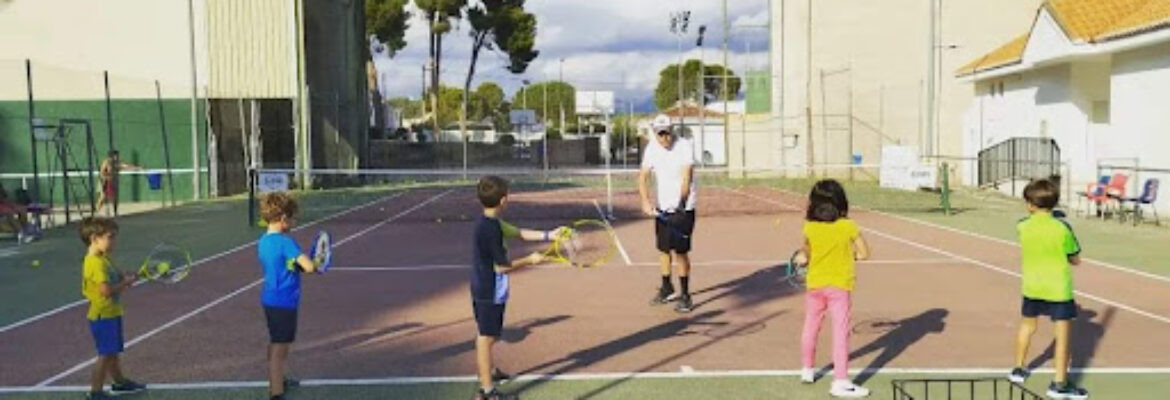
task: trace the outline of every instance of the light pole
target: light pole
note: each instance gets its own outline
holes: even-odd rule
[[[547,117],[548,109],[548,90],[549,82],[546,80],[543,85],[543,96],[542,115],[543,127],[542,152],[543,166],[546,176],[549,169],[548,150],[548,143],[549,139],[548,132],[548,115]]]
[[[677,66],[678,76],[678,103],[677,107],[680,112],[679,123],[679,135],[683,134],[685,130],[685,119],[683,75],[683,63],[682,38],[686,35],[689,25],[690,11],[679,11],[671,14],[671,31],[676,37],[678,52],[678,62]]]
[[[564,125],[565,121],[565,112],[563,106],[563,102],[558,102],[559,114],[559,118],[560,122],[559,126],[562,139],[565,134],[565,129]],[[564,84],[563,74],[564,58],[559,58],[559,73],[558,82]]]
[[[697,82],[698,86],[697,94],[699,98],[699,127],[700,131],[699,138],[699,155],[700,165],[705,166],[706,161],[705,140],[705,127],[707,123],[705,116],[706,88],[705,79],[705,66],[703,42],[706,29],[706,25],[701,25],[698,30],[698,38],[696,44],[700,51],[698,78]]]

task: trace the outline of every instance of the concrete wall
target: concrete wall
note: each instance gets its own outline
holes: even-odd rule
[[[1170,42],[1117,54],[1113,57],[1111,87],[1112,93],[1110,116],[1112,128],[1109,137],[1098,137],[1099,157],[1138,157],[1143,167],[1170,168],[1170,125],[1170,115],[1167,111],[1167,106],[1170,102]],[[1163,209],[1170,209],[1170,197],[1166,188],[1170,186],[1170,175],[1159,176],[1147,175],[1140,178],[1161,177],[1163,184],[1161,204]],[[1135,184],[1131,190],[1137,190]]]
[[[838,125],[836,121],[824,124],[821,114],[842,114],[851,108],[854,142],[866,160],[878,161],[882,142],[899,142],[904,145],[917,145],[922,142],[927,108],[925,104],[930,16],[928,0],[863,1],[859,0],[773,0],[773,66],[781,78],[782,108],[775,117],[782,120],[784,133],[801,135],[800,146],[785,163],[790,164],[803,162],[808,136],[806,110],[811,98],[814,151],[823,159],[822,149],[833,157],[847,158],[843,131],[830,128],[828,133],[819,125]],[[1027,31],[1034,20],[1040,0],[986,0],[982,1],[939,1],[939,45],[956,45],[954,49],[942,49],[939,70],[939,154],[959,155],[963,148],[963,117],[974,96],[970,86],[953,78],[953,72],[961,66]],[[809,58],[809,21],[808,8],[811,3],[813,7],[811,15],[811,69],[805,66]],[[820,83],[820,72],[849,71],[828,76],[825,86]],[[826,141],[827,150],[819,148],[818,139]],[[816,159],[818,163],[839,161]],[[811,91],[805,88],[811,77]]]

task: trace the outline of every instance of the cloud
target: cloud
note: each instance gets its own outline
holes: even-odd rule
[[[698,25],[707,25],[705,58],[708,63],[720,63],[723,59],[720,53],[723,37],[721,0],[674,0],[667,2],[656,0],[528,0],[527,7],[538,19],[537,49],[542,52],[524,75],[513,75],[506,70],[507,59],[496,52],[482,51],[473,86],[486,81],[495,81],[510,93],[522,86],[522,80],[538,81],[556,79],[560,74],[560,59],[564,59],[564,79],[582,90],[614,90],[620,98],[643,100],[652,97],[659,69],[677,61],[679,39],[669,31],[669,14],[685,8],[691,11],[691,29],[682,42],[686,58],[698,58],[699,50],[694,47]],[[383,79],[382,90],[389,96],[417,96],[421,93],[422,69],[428,58],[426,23],[416,12],[406,37],[408,45],[393,58],[379,57],[375,61]],[[462,87],[469,61],[470,42],[465,21],[444,38],[441,74],[444,85]],[[761,29],[735,29],[730,33],[731,68],[739,72],[745,63],[762,67],[767,61],[767,32]],[[760,25],[767,22],[768,0],[728,0],[729,18],[735,26],[746,24]],[[744,49],[748,44],[754,50],[747,56]]]

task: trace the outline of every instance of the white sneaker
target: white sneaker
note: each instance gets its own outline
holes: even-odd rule
[[[870,391],[863,387],[855,385],[854,383],[848,380],[834,380],[831,387],[830,394],[832,396],[842,398],[862,398],[870,395]]]
[[[814,383],[816,378],[814,368],[802,368],[800,379],[802,383],[809,384]]]

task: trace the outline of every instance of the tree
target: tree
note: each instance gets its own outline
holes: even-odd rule
[[[406,46],[405,33],[409,27],[408,22],[412,15],[407,9],[408,0],[367,0],[365,5],[366,19],[366,34],[376,38],[382,45],[391,58],[400,50]]]
[[[414,100],[404,97],[399,97],[387,100],[387,103],[400,112],[403,118],[408,119],[412,119],[420,117],[423,115],[422,108],[423,107],[422,100]]]
[[[464,92],[470,94],[480,52],[484,49],[498,51],[508,56],[509,60],[508,70],[515,74],[523,73],[540,52],[534,50],[537,23],[534,15],[524,11],[525,0],[483,0],[467,10],[467,17],[471,26],[470,34],[472,41],[471,57],[464,85]],[[471,112],[468,108],[469,99],[465,99],[463,110],[465,115]]]
[[[469,120],[479,121],[488,118],[495,118],[500,111],[501,107],[505,101],[505,95],[502,88],[493,82],[486,82],[479,85],[471,95],[471,100],[469,105],[468,116]]]
[[[527,108],[535,111],[539,119],[546,121],[550,125],[560,127],[560,111],[564,109],[566,124],[572,123],[575,119],[575,88],[568,83],[556,81],[551,81],[533,84],[515,94],[512,104],[515,109]],[[545,119],[545,90],[547,86],[547,110],[549,114]]]
[[[732,100],[736,98],[742,84],[741,79],[731,70],[717,64],[702,65],[698,60],[688,60],[683,65],[683,98],[698,102],[700,90],[699,79],[698,75],[701,67],[704,75],[702,90],[707,102],[723,100]],[[655,90],[655,104],[662,111],[675,105],[679,100],[678,91],[678,64],[672,64],[665,67],[660,71],[658,84]],[[730,76],[728,84],[728,93],[722,93],[722,78],[725,74]]]
[[[423,15],[427,20],[429,36],[429,54],[431,62],[430,79],[430,93],[432,110],[439,108],[442,37],[452,29],[453,20],[461,20],[467,0],[414,0],[416,8],[422,11]],[[440,129],[436,118],[434,128],[436,132]]]

